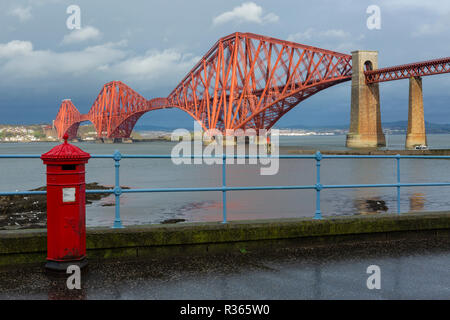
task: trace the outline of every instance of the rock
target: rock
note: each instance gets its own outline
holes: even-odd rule
[[[103,207],[115,206],[115,203],[104,203],[100,205]]]
[[[372,211],[386,211],[388,210],[388,206],[387,208],[385,201],[381,200],[366,200],[366,204],[367,208],[368,209]]]
[[[12,223],[14,224],[15,228],[46,228],[46,212],[47,206],[46,195],[14,195],[12,196],[0,196],[0,229],[4,229]],[[86,204],[90,204],[94,201],[97,201],[109,196],[111,194],[86,194]],[[95,182],[86,184],[86,190],[100,190],[113,189],[113,186],[103,186]],[[46,185],[38,188],[29,191],[46,191]],[[129,189],[129,187],[120,186],[123,189]],[[18,221],[21,223],[19,227]],[[27,223],[24,221],[30,221]]]
[[[163,221],[162,220],[161,224],[171,224],[181,222],[187,221],[184,219],[167,219]]]

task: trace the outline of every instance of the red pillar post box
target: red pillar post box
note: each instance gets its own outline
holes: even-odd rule
[[[74,145],[67,143],[67,133],[64,137],[64,143],[55,147],[46,153],[42,154],[41,158],[47,167],[47,259],[46,268],[61,271],[65,271],[69,265],[75,264],[83,268],[87,264],[86,251],[85,200],[85,165],[90,157],[90,155]]]

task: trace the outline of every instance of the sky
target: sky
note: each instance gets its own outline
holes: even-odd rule
[[[251,32],[350,54],[353,50],[378,50],[379,67],[384,67],[450,56],[450,0],[342,0],[338,1],[318,0],[314,1],[290,0],[239,1],[195,0],[130,0],[126,1],[102,0],[1,0],[0,5],[0,124],[50,123],[56,116],[61,100],[69,97],[81,113],[87,113],[104,84],[113,80],[122,81],[148,99],[167,96],[196,63],[214,44],[219,38],[234,32]],[[299,126],[323,126],[337,124],[348,124],[350,119],[350,82],[346,82],[320,92],[301,103],[279,120],[276,127]],[[423,77],[425,121],[450,124],[450,74]],[[408,79],[380,84],[382,122],[408,120]],[[146,113],[137,124],[171,128],[192,126],[192,119],[181,110],[168,109]],[[72,4],[80,7],[80,29],[69,29],[66,23],[72,12],[66,12]],[[368,29],[367,21],[373,13],[366,10],[371,4],[380,7],[380,29]]]

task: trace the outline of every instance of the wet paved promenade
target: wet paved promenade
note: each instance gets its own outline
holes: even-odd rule
[[[239,299],[450,299],[450,239],[428,241],[422,240],[343,245],[333,247],[307,248],[285,247],[269,252],[247,252],[231,255],[212,255],[197,257],[167,259],[162,260],[91,262],[87,271],[82,276],[82,290],[68,290],[65,286],[66,278],[57,278],[47,275],[40,266],[36,266],[17,269],[0,269],[0,299]],[[381,290],[369,290],[366,285],[366,280],[370,275],[365,272],[369,265],[378,265],[381,269]]]

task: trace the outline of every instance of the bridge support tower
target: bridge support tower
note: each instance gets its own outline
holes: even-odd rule
[[[352,73],[351,102],[351,114],[350,127],[345,146],[353,148],[369,148],[385,146],[386,144],[384,134],[382,130],[381,121],[379,89],[378,83],[366,84],[364,71],[369,70],[374,70],[378,68],[378,51],[354,51],[352,54]]]
[[[423,102],[422,81],[422,77],[411,77],[409,80],[409,99],[408,120],[408,124],[406,141],[405,145],[406,149],[413,149],[417,145],[427,145],[427,141],[425,129],[424,115]]]

